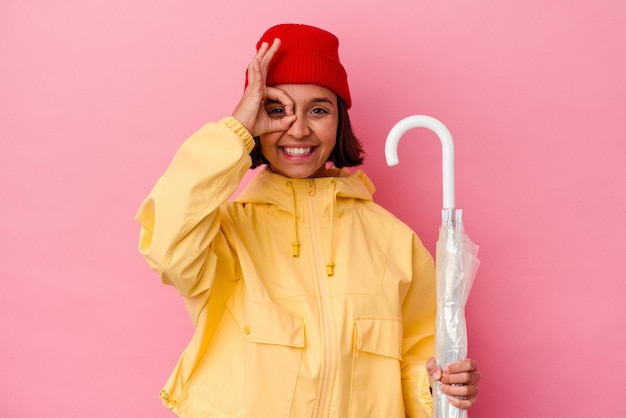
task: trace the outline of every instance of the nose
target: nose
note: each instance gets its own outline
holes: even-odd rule
[[[287,134],[294,138],[299,139],[303,138],[309,135],[311,132],[306,119],[303,115],[297,115],[296,119],[291,125],[287,132]]]

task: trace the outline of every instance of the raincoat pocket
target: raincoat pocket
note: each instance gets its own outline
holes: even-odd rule
[[[285,310],[271,301],[264,301],[258,302],[245,299],[244,304],[243,316],[233,305],[228,306],[235,317],[247,339],[250,342],[262,344],[272,344],[300,348],[304,348],[304,324],[303,319],[290,312]]]
[[[356,316],[354,327],[354,352],[350,417],[378,416],[390,417],[404,417],[404,408],[401,393],[401,369],[402,321],[400,317],[373,316]]]
[[[402,325],[401,318],[397,317],[369,317],[357,317],[355,321],[356,335],[356,349],[362,351],[383,356],[390,357],[401,360],[401,351]]]
[[[302,358],[302,350],[305,344],[304,320],[269,300],[263,301],[253,301],[247,298],[243,289],[239,287],[226,304],[227,312],[205,357],[195,374],[190,393],[195,399],[194,409],[198,416],[209,417],[257,417],[261,416],[288,417],[291,409]]]

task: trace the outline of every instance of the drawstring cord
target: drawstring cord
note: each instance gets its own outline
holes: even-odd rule
[[[334,269],[335,265],[332,259],[332,249],[333,235],[334,213],[334,209],[336,201],[335,195],[336,191],[336,182],[334,179],[329,182],[332,184],[332,189],[330,205],[330,220],[328,250],[328,261],[326,264],[327,277],[328,275],[330,277],[334,275]]]
[[[333,232],[335,204],[336,182],[335,180],[331,180],[332,189],[330,207],[330,221],[328,241],[328,251],[326,267],[326,272],[329,277],[333,276],[335,264],[332,260],[332,252]],[[292,236],[293,240],[291,244],[292,246],[292,257],[299,257],[300,253],[300,244],[298,236],[295,196],[294,186],[289,180],[287,183],[291,198],[292,212]]]
[[[290,192],[292,208],[292,238],[293,240],[291,244],[292,246],[292,257],[298,258],[300,254],[300,243],[298,238],[297,227],[296,205],[295,202],[295,193],[293,188],[293,184],[289,181],[287,184]]]

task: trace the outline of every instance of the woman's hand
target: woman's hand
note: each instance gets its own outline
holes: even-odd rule
[[[293,101],[285,92],[279,89],[266,86],[267,71],[271,61],[281,44],[280,39],[275,39],[271,46],[264,42],[248,66],[248,85],[239,103],[232,114],[238,121],[243,124],[254,137],[267,133],[284,131],[288,130],[295,119]],[[267,100],[277,101],[283,105],[286,116],[279,118],[270,118],[265,109],[264,105]]]
[[[477,367],[477,363],[474,360],[468,359],[450,364],[443,369],[437,364],[434,358],[430,358],[427,362],[426,367],[431,380],[431,388],[433,380],[441,383],[440,388],[442,393],[447,394],[449,403],[458,408],[463,409],[468,409],[474,406],[477,401],[477,394],[479,389],[477,384],[481,377]]]

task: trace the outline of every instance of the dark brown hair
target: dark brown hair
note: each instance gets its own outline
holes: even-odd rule
[[[364,152],[361,143],[352,130],[350,119],[345,102],[339,97],[337,97],[338,115],[338,123],[336,141],[335,146],[328,159],[328,161],[333,163],[335,167],[339,168],[348,167],[353,167],[361,165],[364,159]],[[255,168],[263,164],[269,164],[269,161],[262,155],[261,148],[259,143],[260,137],[254,137],[256,145],[250,153],[252,161],[251,169]]]

